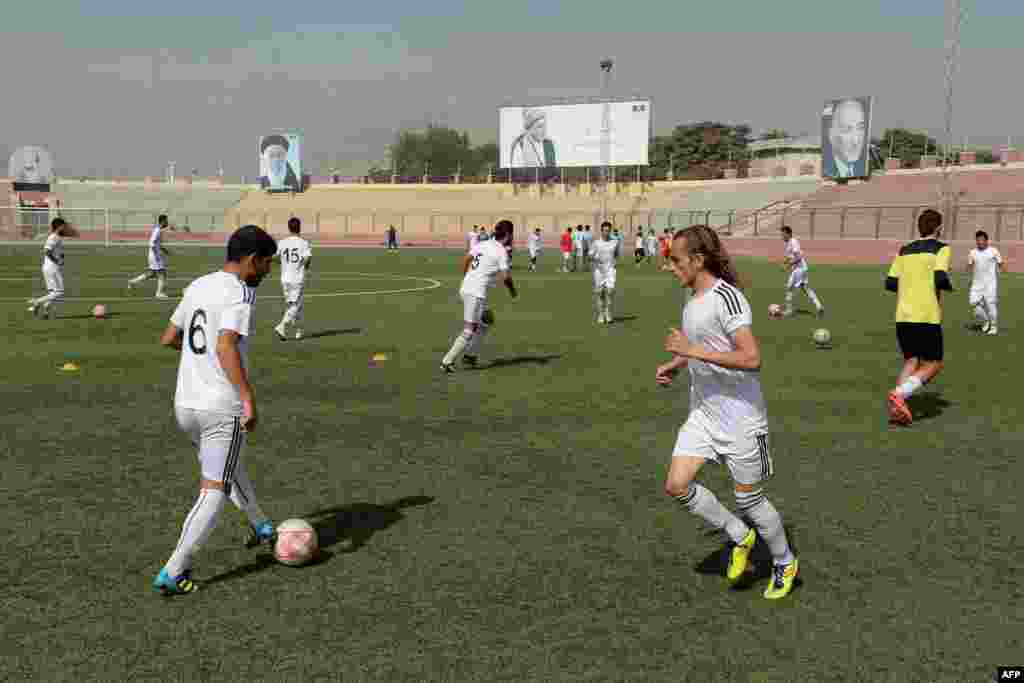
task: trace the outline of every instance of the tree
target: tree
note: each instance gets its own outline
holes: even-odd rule
[[[892,157],[901,159],[901,166],[905,168],[914,168],[919,166],[921,157],[927,153],[936,154],[938,149],[936,141],[925,133],[901,128],[892,128],[885,130],[881,138],[877,138],[872,141],[878,148],[883,156],[888,157],[892,148]]]
[[[675,178],[711,178],[720,177],[730,162],[735,166],[745,166],[747,162],[747,146],[750,140],[751,128],[746,125],[733,125],[716,122],[701,122],[676,127],[672,134],[667,136],[657,136],[651,141],[650,158],[651,169],[657,176],[666,174],[671,163]]]
[[[389,161],[373,166],[368,173],[376,182],[386,182],[393,173],[402,176],[419,176],[425,174],[432,176],[452,176],[460,172],[463,177],[485,177],[489,165],[496,166],[498,158],[498,146],[492,142],[473,148],[468,134],[448,127],[431,125],[424,130],[406,130],[399,132],[394,143],[389,146]]]

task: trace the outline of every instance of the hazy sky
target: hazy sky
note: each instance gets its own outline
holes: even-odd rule
[[[28,143],[47,146],[55,156],[57,169],[77,173],[160,174],[171,159],[182,173],[194,168],[212,176],[221,160],[228,176],[256,176],[258,135],[282,127],[304,132],[306,171],[328,158],[349,172],[361,172],[369,162],[383,159],[396,129],[432,121],[468,130],[475,143],[495,140],[498,105],[597,95],[600,83],[599,58],[614,57],[613,93],[652,96],[655,131],[666,132],[676,124],[710,119],[752,125],[756,131],[779,126],[795,133],[817,131],[822,101],[835,95],[876,95],[875,133],[889,125],[943,129],[943,0],[708,0],[459,2],[455,0],[371,2],[288,2],[260,0],[179,0],[161,3],[120,0],[9,2],[0,29],[4,90],[0,102],[0,153]],[[1024,3],[1020,0],[963,0],[968,12],[956,89],[956,136],[988,141],[1023,134],[1024,91],[1011,76],[1024,60]]]

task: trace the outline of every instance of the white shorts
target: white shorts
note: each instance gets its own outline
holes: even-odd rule
[[[223,482],[225,494],[230,496],[230,485],[244,449],[246,441],[246,434],[241,428],[241,419],[236,416],[181,407],[176,405],[175,414],[179,426],[198,448],[198,458],[203,478],[209,480]]]
[[[294,304],[302,306],[303,302],[304,283],[282,282],[282,288],[285,301],[289,305]]]
[[[47,264],[42,270],[44,280],[47,291],[51,293],[64,293],[63,271],[58,266]]]
[[[808,286],[808,268],[805,266],[793,270],[790,272],[787,285],[787,289],[793,289]]]
[[[615,289],[616,285],[616,269],[613,268],[603,272],[599,269],[594,269],[594,291],[596,292],[602,289]]]
[[[979,288],[971,287],[969,294],[969,306],[975,306],[983,300],[987,303],[997,303],[997,288],[992,286],[987,286]]]
[[[568,261],[571,257],[571,252],[562,252],[563,258],[563,260]]]
[[[533,249],[529,250],[529,255],[531,259],[533,259],[537,258],[539,254],[539,250],[531,250]]]
[[[162,272],[166,270],[166,265],[162,259],[160,260],[154,259],[151,255],[148,264],[148,269],[156,273]]]
[[[768,479],[775,473],[770,452],[767,430],[736,436],[716,433],[707,427],[706,419],[698,413],[692,413],[686,423],[680,428],[673,453],[673,457],[684,456],[695,456],[727,466],[734,482],[742,484],[755,484]]]
[[[479,324],[485,310],[487,310],[487,299],[468,294],[461,294],[464,310],[463,320],[467,323]]]

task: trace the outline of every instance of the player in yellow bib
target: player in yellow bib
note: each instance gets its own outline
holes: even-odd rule
[[[897,293],[898,299],[895,319],[899,346],[904,356],[904,364],[896,387],[889,392],[888,399],[890,421],[897,424],[910,425],[914,417],[905,400],[938,375],[943,368],[942,312],[940,298],[942,291],[953,291],[948,273],[951,257],[950,246],[938,240],[943,219],[939,212],[928,208],[918,218],[918,230],[921,238],[904,245],[891,265],[885,285],[887,290]]]

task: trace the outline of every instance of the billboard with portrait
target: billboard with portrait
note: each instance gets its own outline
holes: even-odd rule
[[[822,114],[822,177],[837,179],[864,178],[869,177],[871,169],[869,161],[871,126],[873,98],[869,96],[840,98],[826,101]]]
[[[260,162],[259,178],[261,187],[270,191],[302,191],[301,147],[302,139],[299,133],[275,133],[261,137],[259,142]]]
[[[628,100],[611,102],[500,107],[499,112],[499,127],[500,167],[505,168],[519,168],[647,165],[651,126],[651,100]]]
[[[53,159],[49,152],[41,146],[30,145],[21,147],[15,151],[9,159],[8,172],[9,177],[14,181],[15,191],[49,191],[49,186],[53,179]]]

